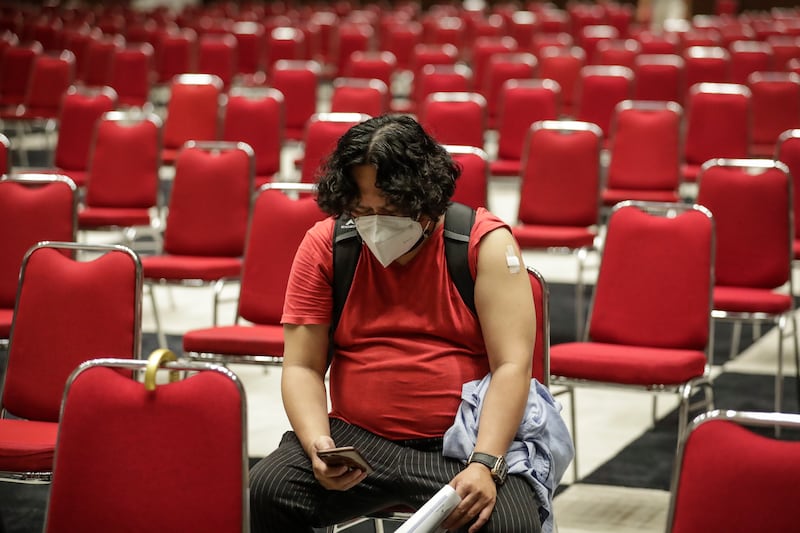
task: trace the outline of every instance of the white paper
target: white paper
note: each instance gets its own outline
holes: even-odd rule
[[[445,485],[427,502],[404,523],[396,531],[396,533],[442,533],[446,530],[440,527],[443,521],[460,502],[461,498],[456,492],[454,488],[449,485]]]

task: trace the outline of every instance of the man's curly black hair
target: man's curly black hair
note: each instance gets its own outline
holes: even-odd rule
[[[339,216],[352,210],[359,202],[359,190],[351,173],[352,167],[368,164],[375,165],[377,169],[376,186],[386,198],[388,204],[398,209],[402,214],[415,218],[424,215],[435,220],[444,213],[454,192],[456,179],[460,176],[460,168],[452,159],[446,149],[435,141],[413,118],[403,115],[383,115],[355,125],[340,138],[334,151],[323,164],[322,173],[318,181],[318,204],[323,211],[334,216]]]

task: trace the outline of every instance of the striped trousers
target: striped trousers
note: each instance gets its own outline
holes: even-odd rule
[[[362,482],[348,491],[334,491],[323,488],[314,477],[310,461],[293,432],[285,433],[277,449],[254,466],[250,473],[251,533],[311,533],[313,529],[340,523],[389,506],[404,505],[419,508],[465,467],[461,462],[441,456],[441,440],[394,442],[332,417],[330,421],[332,437],[338,446],[352,445],[359,449],[375,470]],[[510,475],[504,485],[498,487],[496,506],[490,520],[481,531],[487,533],[540,533],[539,503],[532,488],[522,477]]]

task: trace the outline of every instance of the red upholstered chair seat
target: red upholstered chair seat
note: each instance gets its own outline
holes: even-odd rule
[[[232,257],[213,257],[164,255],[162,256],[151,256],[142,258],[142,264],[149,279],[165,279],[174,280],[178,279],[212,281],[227,277],[239,277],[242,266],[242,259]]]
[[[769,290],[743,287],[737,287],[715,286],[713,296],[714,308],[732,312],[765,312],[773,314],[780,314],[792,309],[792,303],[791,296]]]
[[[0,471],[51,471],[53,466],[53,460],[58,428],[58,424],[53,422],[41,422],[25,420],[7,419],[0,419]]]
[[[124,227],[141,225],[144,226],[149,226],[151,222],[149,211],[147,208],[116,208],[94,207],[87,207],[78,213],[79,227],[84,228],[111,226],[124,226]]]
[[[497,159],[491,163],[491,171],[492,175],[503,176],[516,176],[520,174],[521,170],[521,160],[511,160]]]
[[[233,325],[193,330],[186,333],[183,338],[183,347],[185,351],[204,353],[215,353],[239,355],[282,356],[284,347],[283,334],[283,329],[281,325]]]
[[[575,379],[585,379],[635,385],[651,385],[655,383],[670,384],[683,383],[703,373],[706,362],[705,352],[698,350],[693,350],[654,348],[601,343],[575,343],[558,344],[558,357],[551,359],[551,373],[558,375],[566,374]]]
[[[602,200],[604,205],[613,205],[622,201],[634,198],[641,201],[664,202],[676,202],[680,200],[678,194],[674,191],[639,190],[637,189],[617,189],[611,190],[607,189],[602,192]]]
[[[512,232],[522,248],[536,248],[559,247],[579,248],[585,246],[591,246],[595,237],[595,233],[589,229],[583,227],[565,226],[557,226],[537,225],[531,224],[529,225],[512,227]]]
[[[9,308],[0,308],[0,338],[8,338],[10,334],[11,325],[13,317],[13,309]]]

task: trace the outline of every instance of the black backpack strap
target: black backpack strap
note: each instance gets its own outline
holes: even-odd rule
[[[476,314],[474,299],[474,280],[469,269],[468,249],[471,230],[475,220],[475,210],[465,205],[453,202],[447,209],[444,222],[444,243],[447,267],[451,277],[462,299],[473,314]]]
[[[361,250],[362,241],[357,232],[354,220],[347,215],[342,215],[334,221],[333,242],[333,302],[329,335],[328,364],[330,364],[333,352],[333,335],[338,325],[341,314],[349,293]]]

